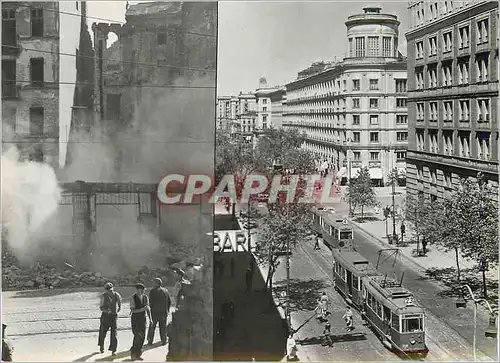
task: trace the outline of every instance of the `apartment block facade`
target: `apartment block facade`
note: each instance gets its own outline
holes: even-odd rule
[[[481,171],[494,188],[498,187],[498,1],[418,1],[409,3],[412,24],[406,35],[408,46],[408,99],[409,141],[407,157],[407,185],[409,194],[425,193],[434,198],[447,198],[462,178],[475,177]]]

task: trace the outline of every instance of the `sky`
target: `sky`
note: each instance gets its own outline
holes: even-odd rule
[[[332,61],[336,56],[339,61],[347,50],[346,28],[345,23],[348,16],[363,12],[362,8],[367,5],[367,1],[352,0],[348,2],[340,1],[318,2],[291,2],[225,1],[219,2],[218,21],[218,62],[217,77],[218,95],[236,95],[241,91],[245,92],[254,90],[258,87],[259,77],[266,77],[269,86],[282,85],[295,79],[299,71],[304,69],[316,61]],[[409,27],[408,0],[395,2],[377,2],[382,8],[381,12],[395,14],[401,23],[399,28],[400,50],[406,56],[406,44],[404,34]]]

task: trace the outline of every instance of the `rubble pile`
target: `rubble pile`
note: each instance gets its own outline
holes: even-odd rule
[[[106,282],[110,281],[119,286],[133,285],[135,283],[140,281],[148,286],[152,285],[153,279],[160,276],[166,284],[175,283],[176,279],[174,272],[170,268],[156,269],[150,269],[146,267],[141,268],[140,271],[127,273],[120,276],[103,276],[101,272],[81,271],[71,268],[58,268],[54,265],[38,263],[34,266],[27,268],[22,268],[15,264],[6,264],[3,258],[2,269],[2,285],[4,290],[42,289],[49,288],[92,287],[102,287]]]

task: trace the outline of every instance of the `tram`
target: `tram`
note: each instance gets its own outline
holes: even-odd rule
[[[418,305],[411,292],[402,286],[402,280],[391,279],[377,272],[363,256],[353,250],[338,249],[332,251],[334,263],[333,269],[334,287],[343,296],[347,303],[353,306],[360,311],[363,319],[381,340],[386,347],[397,354],[407,358],[423,358],[429,353],[425,341],[425,316],[423,308]]]
[[[312,211],[313,223],[313,230],[319,235],[323,237],[324,242],[330,249],[339,248],[353,249],[353,229],[351,224],[345,219],[337,215],[329,209],[321,208],[316,208]]]

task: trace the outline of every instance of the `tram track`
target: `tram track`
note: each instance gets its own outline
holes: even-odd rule
[[[426,340],[432,348],[426,358],[412,359],[410,360],[430,361],[434,361],[438,360],[443,361],[454,361],[463,360],[464,356],[457,356],[457,354],[453,354],[450,350],[442,346],[433,335],[426,331]],[[317,268],[320,272],[326,276],[333,286],[333,278],[329,270],[324,266],[332,263],[321,253],[317,255],[323,260],[323,264],[317,261],[317,260],[304,244],[300,244],[300,249]],[[426,308],[426,317],[433,314],[428,312]],[[355,310],[360,320],[361,318],[359,312]],[[457,344],[464,345],[457,341],[456,341]],[[402,360],[408,360],[403,358],[399,357]],[[394,357],[398,357],[395,353]],[[335,291],[335,293],[339,293]],[[343,297],[341,297],[344,301]]]

